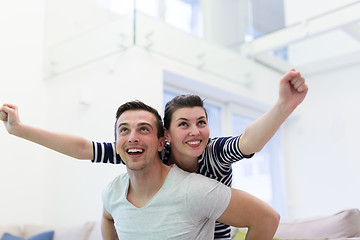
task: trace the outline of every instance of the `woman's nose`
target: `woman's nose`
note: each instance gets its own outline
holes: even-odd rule
[[[200,133],[200,132],[198,128],[196,127],[198,126],[192,126],[190,129],[190,133],[188,133],[192,136],[201,134]]]

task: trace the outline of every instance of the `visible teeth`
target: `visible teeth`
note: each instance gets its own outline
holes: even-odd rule
[[[128,149],[128,152],[131,153],[139,152],[143,152],[143,150],[141,149]]]
[[[189,141],[191,142],[186,142],[191,145],[195,145],[200,143],[200,141]]]

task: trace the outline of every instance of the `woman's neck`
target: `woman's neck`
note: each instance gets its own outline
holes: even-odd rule
[[[198,157],[191,157],[185,156],[182,154],[177,154],[177,153],[172,151],[171,154],[169,162],[171,164],[175,164],[182,169],[188,172],[197,172],[198,168]],[[176,159],[181,159],[181,161],[177,161]]]

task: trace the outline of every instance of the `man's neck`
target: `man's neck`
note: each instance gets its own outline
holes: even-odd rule
[[[168,174],[171,168],[160,161],[146,169],[138,171],[134,171],[128,170],[129,178],[129,182],[130,180],[127,198],[129,202],[133,204],[136,207],[140,208],[146,204],[160,189],[165,181]]]

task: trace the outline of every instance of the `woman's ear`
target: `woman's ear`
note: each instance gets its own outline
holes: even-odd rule
[[[165,128],[164,129],[164,135],[167,142],[170,143],[171,141],[170,135],[168,130]]]

